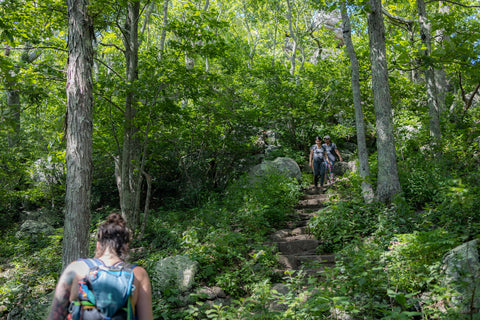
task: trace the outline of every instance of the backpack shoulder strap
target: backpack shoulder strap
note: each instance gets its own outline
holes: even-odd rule
[[[86,263],[89,268],[90,269],[97,266],[102,266],[105,264],[99,259],[78,259],[83,262]]]

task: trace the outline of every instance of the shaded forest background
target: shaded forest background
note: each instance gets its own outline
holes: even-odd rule
[[[345,29],[340,4],[320,1],[102,1],[92,1],[88,7],[93,33],[93,118],[90,232],[112,210],[122,211],[135,231],[135,253],[131,258],[153,270],[156,261],[169,255],[188,254],[201,264],[198,284],[219,285],[230,295],[239,299],[235,317],[233,310],[202,306],[186,308],[173,292],[160,292],[154,297],[156,318],[223,318],[242,319],[255,312],[271,319],[328,317],[333,306],[365,319],[406,317],[415,309],[424,317],[439,318],[450,316],[448,302],[454,294],[442,287],[438,274],[443,253],[461,243],[478,238],[480,222],[480,110],[478,93],[480,86],[480,24],[477,1],[382,2],[386,57],[394,145],[400,190],[388,201],[366,201],[361,189],[366,181],[376,190],[384,168],[378,156],[378,117],[372,89],[371,47],[367,19],[372,7],[370,2],[344,3],[352,27]],[[66,195],[66,150],[68,37],[67,6],[61,1],[4,0],[0,2],[0,77],[0,223],[2,243],[0,250],[0,313],[13,319],[40,319],[62,267],[61,257]],[[267,157],[288,156],[306,169],[309,149],[317,135],[330,135],[341,150],[355,150],[359,140],[352,88],[352,64],[346,49],[345,32],[350,30],[357,61],[369,172],[367,178],[356,171],[348,174],[348,180],[338,184],[338,194],[310,227],[324,242],[321,250],[351,256],[330,284],[339,290],[312,296],[308,302],[290,299],[284,314],[267,313],[275,254],[257,245],[272,228],[281,226],[300,196],[300,188],[309,184],[312,176],[305,170],[302,184],[272,173],[259,185],[251,186],[243,175],[265,156],[266,143],[276,147]],[[24,238],[15,236],[25,220],[37,220],[53,228],[49,231]],[[356,162],[362,155],[355,151],[344,158]],[[454,312],[451,318],[473,315],[475,307],[462,314]],[[310,294],[323,285],[312,282]],[[422,308],[415,307],[422,296]]]

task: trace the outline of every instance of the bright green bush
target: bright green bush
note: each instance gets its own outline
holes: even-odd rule
[[[61,228],[57,233],[42,240],[41,246],[32,246],[32,243],[10,237],[8,242],[3,242],[5,246],[15,250],[15,256],[10,257],[7,264],[0,260],[0,268],[2,271],[2,277],[0,277],[0,305],[5,306],[7,311],[16,314],[17,319],[45,319],[48,308],[51,302],[48,293],[53,291],[56,285],[61,269],[61,259],[58,258],[62,251],[61,246]]]
[[[321,240],[319,251],[326,252],[334,252],[338,251],[356,239],[369,236],[375,231],[377,224],[378,216],[382,209],[382,204],[376,203],[366,204],[359,200],[354,200],[350,201],[341,201],[337,203],[333,203],[326,207],[319,210],[317,215],[311,218],[309,225],[310,230],[317,238]]]
[[[454,180],[447,189],[444,201],[435,208],[430,208],[427,212],[432,224],[446,229],[453,233],[460,235],[461,239],[465,240],[472,239],[480,233],[480,187],[463,184],[461,180]]]
[[[441,229],[435,229],[430,231],[422,231],[406,234],[398,234],[390,241],[390,245],[384,255],[383,258],[385,262],[385,270],[388,275],[388,280],[392,287],[397,288],[401,291],[407,292],[424,291],[437,281],[439,275],[438,268],[444,254],[454,247],[459,244],[456,235],[447,232]]]
[[[386,294],[388,287],[388,279],[381,260],[384,251],[382,247],[376,243],[371,241],[352,241],[339,252],[336,265],[333,269],[328,271],[325,282],[325,287],[331,288],[329,295],[330,299],[335,302],[335,306],[339,312],[343,311],[351,315],[359,315],[359,319],[378,319],[382,318],[383,314],[382,310],[388,308],[388,299]]]
[[[399,162],[399,176],[404,196],[408,203],[415,209],[422,209],[429,203],[442,201],[442,195],[441,191],[443,187],[449,179],[450,173],[445,170],[442,163],[433,159],[425,159],[425,156],[417,155]]]
[[[243,176],[235,182],[227,189],[226,196],[223,201],[228,209],[236,212],[233,218],[236,225],[248,233],[262,233],[271,228],[281,226],[288,214],[292,212],[293,206],[297,204],[301,193],[299,182],[292,178],[287,177],[272,167],[262,176],[253,179],[247,175]]]

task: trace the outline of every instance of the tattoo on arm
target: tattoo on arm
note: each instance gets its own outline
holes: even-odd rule
[[[75,277],[75,272],[71,271],[61,276],[57,285],[48,320],[63,320],[67,318],[70,302],[70,294],[73,281]]]

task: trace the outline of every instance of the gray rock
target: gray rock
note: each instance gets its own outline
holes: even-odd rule
[[[54,234],[55,230],[54,228],[46,223],[38,221],[32,220],[26,220],[20,227],[15,236],[19,239],[24,239],[41,236],[46,236]]]
[[[334,168],[334,172],[335,176],[342,176],[349,172],[353,172],[357,170],[357,161],[341,162],[337,161],[339,162],[335,162]]]
[[[470,312],[472,307],[477,310],[480,308],[480,295],[475,293],[480,284],[480,274],[479,247],[480,239],[476,239],[459,246],[448,252],[443,259],[444,281],[444,285],[456,292],[451,299],[454,306],[460,312]]]
[[[205,300],[225,299],[227,297],[224,291],[219,287],[214,286],[216,287],[203,287],[198,290],[197,294],[203,295]]]
[[[267,160],[255,166],[251,169],[249,174],[253,180],[264,175],[268,172],[272,170],[277,170],[281,173],[287,175],[285,176],[294,178],[300,182],[302,178],[300,167],[298,165],[293,159],[285,157],[279,157],[272,161]]]
[[[176,289],[180,292],[187,292],[193,285],[195,276],[198,270],[198,263],[192,260],[187,256],[171,256],[158,261],[154,269],[152,277],[155,282],[156,288],[162,292],[168,288],[172,288]]]

